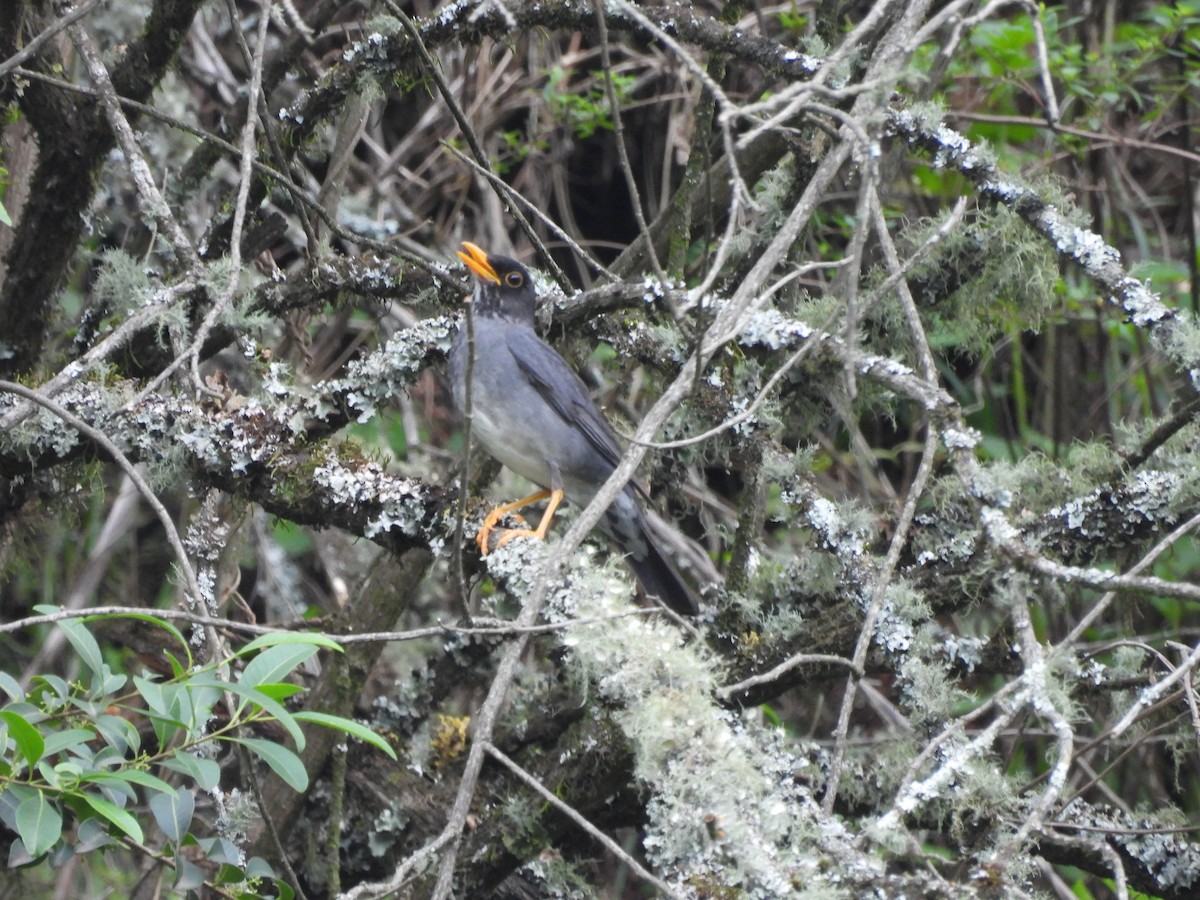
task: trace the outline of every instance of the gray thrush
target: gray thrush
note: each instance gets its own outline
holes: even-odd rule
[[[497,507],[486,517],[476,539],[482,552],[487,554],[492,530],[503,516],[543,499],[549,500],[537,529],[507,529],[501,534],[497,547],[520,534],[544,539],[556,509],[564,498],[579,506],[588,504],[618,465],[622,454],[612,429],[592,401],[586,386],[565,360],[534,332],[536,290],[528,271],[512,258],[490,255],[473,243],[464,242],[458,256],[477,278],[473,294],[475,358],[472,367],[472,433],[491,456],[542,489],[526,498]],[[601,527],[620,548],[644,590],[680,614],[697,615],[697,599],[653,541],[635,487],[628,483],[606,512]],[[465,326],[455,337],[449,355],[449,371],[455,404],[461,413],[466,413],[466,382],[470,349]]]

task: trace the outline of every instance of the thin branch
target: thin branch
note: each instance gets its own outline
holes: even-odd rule
[[[801,653],[796,654],[769,670],[730,685],[723,686],[717,690],[717,696],[723,699],[729,699],[752,688],[777,681],[785,674],[803,665],[826,665],[841,666],[849,669],[860,679],[865,673],[861,670],[856,670],[854,661],[837,655]]]
[[[209,309],[186,350],[161,372],[142,393],[156,390],[176,370],[184,365],[190,366],[193,391],[219,397],[219,392],[204,386],[199,373],[199,353],[219,318],[225,314],[234,300],[241,273],[241,241],[250,189],[255,146],[257,100],[261,93],[263,64],[266,46],[267,29],[270,19],[271,0],[260,0],[259,25],[252,65],[246,117],[242,130],[239,154],[239,185],[235,205],[229,251],[230,274],[226,284]],[[233,30],[241,37],[236,7],[230,0],[229,4]]]
[[[73,7],[26,43],[24,47],[0,64],[0,79],[37,55],[41,48],[56,35],[88,15],[108,0],[87,0],[81,6]]]
[[[875,582],[853,658],[853,672],[861,672],[865,666],[867,654],[875,635],[875,625],[882,610],[891,579],[907,541],[919,501],[923,496],[932,475],[938,447],[938,436],[934,428],[927,426],[924,446],[917,472],[908,492],[885,557]],[[891,237],[873,180],[866,188],[872,194],[869,206],[870,219],[891,273],[898,276],[895,281],[898,296],[908,324],[910,341],[916,352],[925,378],[932,383],[937,379],[937,368],[915,302],[902,275],[905,270]],[[835,732],[835,746],[823,803],[826,812],[831,812],[836,799],[849,729],[849,723],[860,677],[852,673],[847,682]],[[965,210],[965,203],[960,202],[948,221],[958,221]],[[947,232],[939,230],[938,234],[944,237]]]
[[[588,834],[604,846],[607,850],[638,877],[668,897],[677,897],[681,896],[666,883],[647,870],[612,839],[589,821],[581,814],[556,796],[531,774],[489,742],[485,742],[483,746],[484,750],[532,789],[544,800],[569,818]]]
[[[107,70],[95,45],[80,25],[72,24],[69,29],[72,40],[85,64],[99,95],[109,123],[125,158],[145,212],[165,231],[177,255],[190,272],[197,275],[201,270],[201,262],[194,248],[178,223],[165,199],[158,188],[131,126],[124,114]]]
[[[111,616],[146,616],[198,625],[211,626],[251,635],[263,635],[293,632],[309,633],[315,636],[331,638],[341,644],[384,642],[400,642],[452,635],[493,636],[549,634],[588,625],[600,624],[631,616],[652,616],[662,614],[658,608],[632,609],[613,615],[570,619],[537,625],[524,626],[493,619],[476,619],[476,626],[466,627],[444,624],[403,631],[341,633],[313,629],[314,620],[303,620],[289,626],[281,625],[269,626],[195,613],[187,610],[159,609],[137,606],[97,606],[84,609],[66,609],[46,614],[39,614],[0,624],[0,634],[12,633],[50,623],[71,619]]]

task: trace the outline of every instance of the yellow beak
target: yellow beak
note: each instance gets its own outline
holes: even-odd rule
[[[476,276],[485,281],[490,281],[500,285],[500,278],[488,260],[486,252],[477,245],[470,242],[462,242],[463,250],[457,251],[457,256]]]

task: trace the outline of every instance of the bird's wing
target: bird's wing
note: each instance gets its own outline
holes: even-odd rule
[[[579,429],[595,449],[614,467],[619,463],[622,454],[611,427],[596,408],[583,382],[560,355],[531,331],[523,329],[509,329],[506,338],[509,350],[522,372],[542,397],[564,422]]]

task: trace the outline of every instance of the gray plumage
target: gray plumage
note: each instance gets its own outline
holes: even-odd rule
[[[566,499],[582,507],[590,501],[619,464],[622,453],[611,427],[594,405],[585,384],[559,354],[536,334],[534,327],[536,296],[533,282],[521,264],[506,257],[487,255],[473,244],[463,244],[468,252],[458,254],[477,276],[473,300],[475,355],[472,384],[472,433],[486,451],[504,465],[546,490],[562,490]],[[699,610],[694,596],[654,543],[633,486],[628,484],[607,510],[602,527],[621,549],[647,594],[656,596],[678,613],[694,616]],[[465,413],[468,340],[465,326],[455,337],[449,355],[449,372],[456,408]]]

